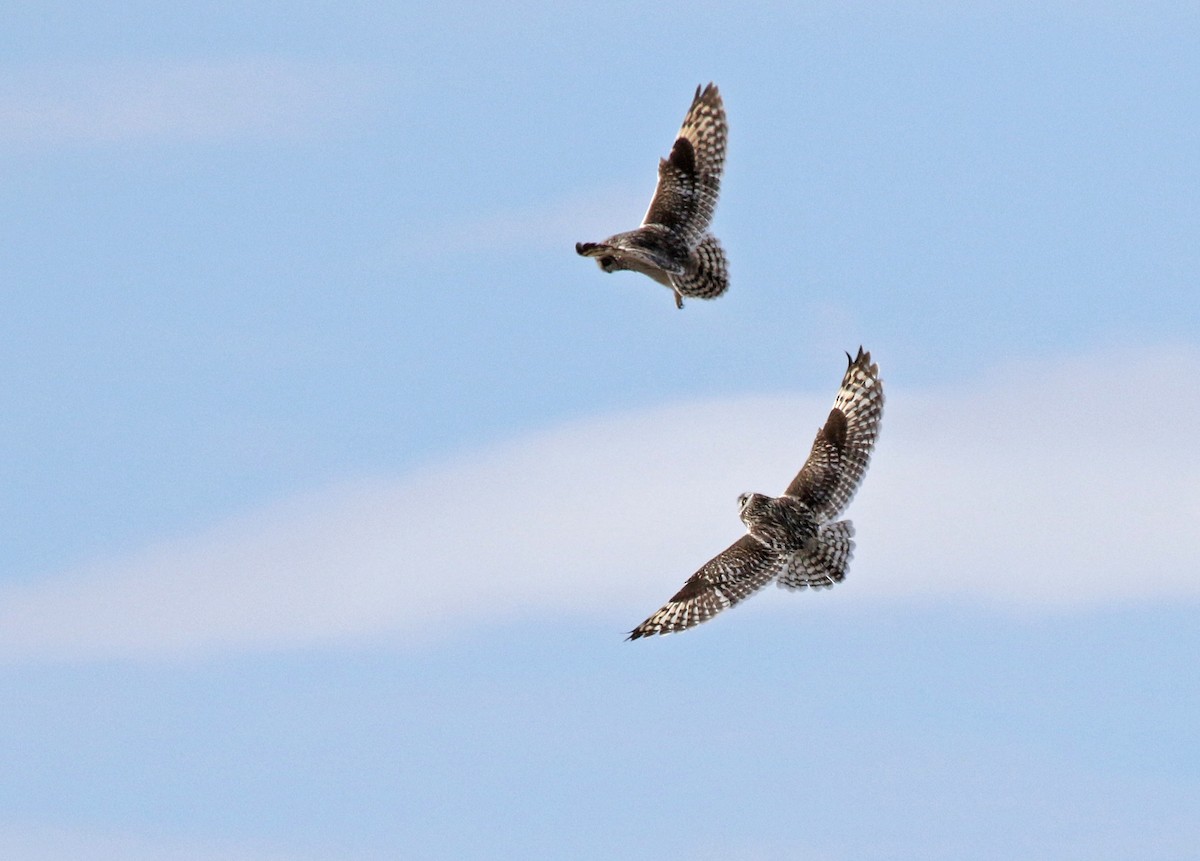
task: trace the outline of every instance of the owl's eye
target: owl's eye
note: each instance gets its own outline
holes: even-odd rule
[[[599,262],[602,268],[609,269],[613,264],[615,262],[613,257],[606,256],[600,258]]]
[[[738,498],[739,509],[744,509],[748,502],[750,498],[750,493],[742,493]]]

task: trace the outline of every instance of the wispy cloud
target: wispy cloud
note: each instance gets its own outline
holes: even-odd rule
[[[639,222],[649,201],[652,186],[648,189],[619,188],[595,189],[557,199],[497,210],[473,219],[430,227],[415,226],[414,232],[396,237],[375,255],[378,261],[385,263],[415,255],[435,257],[450,253],[461,254],[465,249],[476,253],[573,248],[576,241],[597,240],[634,226]]]
[[[86,858],[90,861],[131,861],[135,859],[155,859],[159,861],[303,861],[299,855],[233,844],[169,839],[108,831],[75,829],[60,827],[17,826],[0,824],[0,856],[11,861],[54,861],[65,858]],[[304,858],[316,857],[305,853]]]
[[[9,69],[0,78],[0,143],[22,145],[65,145],[158,142],[221,142],[233,140],[291,138],[329,127],[365,105],[375,85],[370,75],[355,67],[306,64],[272,57],[89,66],[49,66]]]
[[[830,403],[840,368],[831,365],[821,394],[702,402],[576,422],[395,480],[364,481],[310,494],[185,538],[0,593],[0,656],[8,660],[35,658],[155,657],[436,635],[495,618],[591,615],[632,625],[672,593],[696,567],[740,534],[734,499],[744,489],[778,492],[797,469]],[[1190,383],[1200,374],[1200,353],[1164,350],[1152,355],[1111,355],[1011,368],[966,389],[922,392],[891,388],[880,449],[851,515],[858,527],[858,550],[847,582],[822,596],[777,594],[777,605],[812,610],[816,602],[934,601],[953,596],[1033,611],[1200,597],[1200,463],[1188,434],[1200,423],[1200,401]]]

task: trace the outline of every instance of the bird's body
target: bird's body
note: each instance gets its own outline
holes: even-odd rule
[[[824,426],[819,429],[806,463],[780,498],[750,492],[739,497],[740,515],[748,533],[697,571],[671,600],[630,633],[630,639],[685,630],[740,602],[773,580],[787,589],[828,588],[843,579],[853,552],[853,526],[849,520],[835,520],[849,504],[865,474],[878,435],[884,400],[882,382],[869,354],[860,349],[856,358],[851,359],[840,389]]]
[[[747,528],[748,533],[772,551],[793,553],[801,551],[805,545],[816,536],[816,519],[812,510],[798,498],[785,495],[777,498],[751,492],[739,498],[740,516]]]
[[[710,83],[702,92],[699,87],[668,157],[660,160],[658,184],[641,226],[634,230],[618,233],[598,243],[576,243],[577,254],[594,258],[605,272],[628,270],[639,272],[672,289],[678,308],[684,296],[709,299],[721,295],[728,287],[727,261],[718,240],[708,230],[716,206],[726,150],[727,126],[722,100],[716,86]]]

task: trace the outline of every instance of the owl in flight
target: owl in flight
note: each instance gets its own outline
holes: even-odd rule
[[[727,126],[723,104],[717,87],[711,83],[701,91],[699,87],[668,157],[660,160],[658,184],[640,228],[617,234],[597,243],[576,243],[577,254],[595,258],[603,271],[631,270],[639,272],[672,289],[678,309],[683,307],[683,296],[712,300],[728,289],[727,261],[717,238],[707,231],[715,209],[726,152]]]
[[[630,633],[629,639],[681,631],[701,623],[748,597],[774,579],[786,589],[825,588],[843,580],[853,551],[853,526],[849,520],[834,520],[845,510],[864,477],[879,430],[885,396],[878,368],[860,346],[857,357],[850,361],[832,410],[816,438],[806,463],[780,498],[750,492],[739,497],[740,515],[749,532],[694,573],[668,602]]]

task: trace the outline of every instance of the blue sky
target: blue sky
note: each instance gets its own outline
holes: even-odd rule
[[[7,309],[0,317],[0,685],[0,856],[19,859],[652,858],[668,852],[704,859],[1190,858],[1200,841],[1199,630],[1200,462],[1190,441],[1200,420],[1200,118],[1200,16],[1193,4],[1031,4],[527,5],[431,10],[392,4],[32,4],[7,12],[0,33],[0,281]],[[889,397],[877,458],[851,510],[859,543],[848,580],[820,596],[772,591],[682,636],[626,644],[621,637],[740,532],[736,495],[786,486],[832,400],[847,351],[862,343],[880,364]],[[718,82],[730,117],[729,159],[714,227],[731,258],[729,295],[676,310],[668,291],[630,272],[606,276],[572,248],[637,223],[696,83]]]

